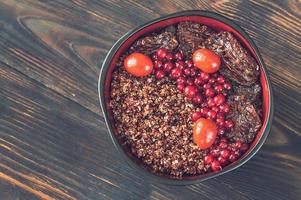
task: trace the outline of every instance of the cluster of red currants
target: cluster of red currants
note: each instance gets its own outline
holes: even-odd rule
[[[202,117],[215,121],[219,128],[232,128],[235,124],[230,120],[226,120],[225,116],[229,111],[229,105],[225,102],[228,92],[232,90],[232,85],[221,75],[218,72],[210,74],[202,71],[194,65],[193,60],[184,60],[183,54],[180,52],[173,54],[169,52],[165,49],[161,48],[156,51],[152,56],[154,64],[154,73],[156,78],[160,79],[166,76],[168,76],[175,81],[179,91],[184,93],[192,102],[200,108],[196,112],[192,113],[192,120],[195,122]]]
[[[234,162],[244,153],[248,150],[249,146],[248,144],[240,142],[241,141],[236,141],[232,143],[229,143],[227,139],[223,137],[219,139],[219,143],[214,147],[213,147],[208,155],[204,157],[204,164],[211,168],[213,171],[217,171],[221,170],[222,167],[227,165],[230,163]]]

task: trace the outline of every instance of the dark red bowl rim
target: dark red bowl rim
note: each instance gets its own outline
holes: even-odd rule
[[[99,78],[98,85],[98,89],[100,104],[102,111],[110,136],[115,147],[118,151],[131,167],[135,169],[141,174],[147,177],[151,181],[174,185],[181,185],[196,184],[208,179],[216,177],[223,174],[231,171],[239,167],[245,163],[255,155],[264,143],[270,131],[271,126],[273,117],[273,100],[272,87],[268,75],[267,68],[263,61],[258,49],[255,44],[245,31],[238,25],[231,20],[219,14],[212,12],[208,11],[196,10],[190,10],[175,13],[158,18],[148,22],[133,29],[121,37],[113,46],[109,51],[103,62],[100,73]],[[214,19],[219,21],[229,26],[235,30],[249,43],[258,59],[258,62],[261,68],[267,85],[268,90],[268,113],[264,127],[262,127],[262,134],[257,143],[250,151],[247,156],[239,160],[233,165],[228,166],[222,169],[220,172],[204,174],[199,179],[191,180],[175,179],[159,176],[148,171],[139,166],[131,159],[128,156],[123,150],[119,143],[115,137],[112,127],[108,119],[108,114],[106,109],[106,105],[104,93],[104,87],[108,69],[112,59],[119,48],[124,42],[134,34],[139,31],[152,24],[165,20],[183,16],[201,16]]]

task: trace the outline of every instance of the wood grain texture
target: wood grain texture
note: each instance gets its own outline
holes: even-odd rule
[[[161,199],[232,199],[252,200],[257,199],[301,199],[301,66],[301,4],[298,0],[282,1],[231,1],[225,0],[203,1],[166,1],[74,0],[70,1],[60,0],[43,1],[29,0],[24,1],[10,0],[0,0],[0,191],[1,199]],[[147,21],[171,13],[190,9],[202,9],[215,11],[232,19],[244,28],[251,36],[259,48],[267,65],[274,90],[275,100],[275,116],[271,132],[264,146],[253,159],[238,169],[222,176],[196,185],[180,187],[156,184],[147,182],[125,163],[113,148],[100,111],[97,90],[97,83],[99,68],[107,52],[116,40],[130,29]]]

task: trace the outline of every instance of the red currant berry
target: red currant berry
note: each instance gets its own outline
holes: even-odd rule
[[[204,161],[205,165],[208,165],[212,163],[214,159],[214,157],[212,155],[208,155],[204,157]]]
[[[186,86],[184,91],[185,95],[189,98],[191,98],[195,97],[197,93],[197,89],[193,86]]]
[[[162,79],[165,75],[165,73],[161,70],[159,70],[155,72],[155,75],[157,79]]]
[[[173,55],[171,53],[167,53],[165,57],[165,58],[167,61],[171,61],[173,59]]]
[[[184,69],[184,62],[182,61],[177,61],[175,64],[176,67],[182,70]]]
[[[182,76],[182,70],[178,68],[173,68],[175,69],[172,69],[170,74],[171,78],[176,79],[181,76]]]
[[[195,85],[200,86],[202,82],[202,81],[201,77],[196,77],[194,81]]]
[[[221,166],[219,161],[215,160],[214,160],[211,165],[212,170],[216,172],[216,171],[220,171],[221,170]]]
[[[207,114],[209,111],[210,110],[206,107],[202,107],[200,110],[200,111],[203,116],[207,116]]]
[[[223,149],[227,148],[228,145],[227,142],[221,141],[223,142],[220,142],[219,146],[222,150]]]
[[[215,78],[211,78],[207,81],[211,84],[213,84],[217,81],[216,80]]]
[[[214,90],[218,93],[222,92],[223,90],[223,86],[221,85],[216,85],[214,88]]]
[[[207,117],[210,119],[215,119],[216,117],[216,112],[212,110],[209,110],[207,114]]]
[[[192,121],[195,122],[200,118],[202,117],[202,116],[201,112],[197,111],[193,113],[192,116]]]
[[[207,101],[208,108],[209,106],[210,108],[214,106],[215,106],[215,104],[213,98],[208,98]]]
[[[211,76],[207,73],[203,72],[202,71],[200,75],[203,81],[208,81],[210,77]]]
[[[225,98],[224,95],[220,94],[219,94],[214,97],[214,101],[215,105],[219,106],[220,105],[224,103],[225,102]]]
[[[203,89],[207,89],[211,88],[211,84],[207,83],[203,85]]]
[[[158,60],[155,60],[154,63],[154,68],[156,69],[160,69],[163,65],[162,61]]]
[[[186,79],[183,77],[179,77],[176,81],[177,85],[181,84],[185,84],[186,83]]]
[[[200,105],[201,104],[203,100],[203,96],[201,94],[197,94],[193,99],[193,103],[196,105]]]
[[[221,156],[219,156],[217,160],[219,161],[222,166],[225,166],[227,163],[227,159]]]
[[[180,92],[184,92],[185,86],[184,84],[178,84],[177,87]]]
[[[224,113],[228,113],[230,109],[230,106],[227,104],[223,104],[219,106],[220,111]]]
[[[224,83],[223,87],[227,90],[231,90],[232,89],[232,85],[229,83]]]
[[[161,48],[157,50],[156,53],[157,57],[160,59],[164,59],[165,58],[167,54],[167,50],[165,48]]]
[[[216,120],[216,124],[219,126],[224,126],[224,119],[222,118],[217,118]]]
[[[225,78],[223,76],[219,76],[217,77],[217,81],[220,85],[221,84],[225,83]]]
[[[186,60],[185,62],[188,68],[189,68],[193,67],[193,62],[190,60]]]
[[[209,88],[205,90],[205,95],[208,97],[213,97],[215,93],[213,89],[211,88]]]
[[[183,71],[186,76],[189,76],[191,74],[191,70],[189,68],[185,68]]]

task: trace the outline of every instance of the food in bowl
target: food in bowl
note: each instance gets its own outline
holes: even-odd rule
[[[148,34],[135,41],[119,59],[112,75],[109,106],[112,111],[117,138],[130,148],[132,154],[139,158],[149,170],[157,174],[165,174],[171,177],[180,179],[185,175],[194,175],[203,174],[213,171],[219,171],[224,167],[236,161],[246,152],[262,125],[262,90],[259,80],[260,70],[255,60],[232,33],[225,31],[218,31],[206,25],[190,21],[185,21],[164,28]]]

